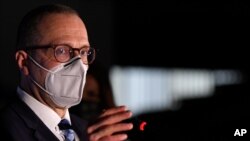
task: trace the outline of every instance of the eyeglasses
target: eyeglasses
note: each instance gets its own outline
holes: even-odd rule
[[[88,65],[89,64],[93,63],[93,62],[95,59],[96,52],[94,48],[90,47],[74,48],[68,45],[64,45],[64,44],[62,45],[55,45],[37,46],[33,46],[25,47],[24,51],[25,50],[29,50],[42,49],[52,48],[54,49],[54,53],[55,59],[59,62],[63,63],[67,62],[74,57],[74,52],[75,50],[78,51],[83,61],[83,63]],[[85,58],[86,57],[88,58]]]

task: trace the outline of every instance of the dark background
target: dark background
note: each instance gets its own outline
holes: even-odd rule
[[[50,0],[39,0],[35,1],[27,0],[21,2],[17,2],[13,0],[0,1],[1,31],[0,41],[2,52],[0,56],[2,69],[0,74],[1,80],[0,84],[7,87],[11,87],[16,84],[18,76],[16,72],[16,66],[14,60],[14,52],[17,27],[21,19],[27,11],[39,5],[43,4],[59,2],[70,6],[78,10],[87,26],[91,45],[99,49],[97,60],[109,68],[114,65],[128,66],[165,67],[169,68],[173,67],[186,68],[231,69],[239,69],[247,73],[249,69],[248,56],[248,46],[249,22],[248,18],[249,12],[248,3],[233,1],[180,1],[162,2],[159,0],[150,1],[138,0],[120,0],[116,1],[108,0],[66,0],[62,1]]]
[[[243,75],[243,83],[239,85],[216,88],[215,96],[210,98],[189,100],[183,101],[183,108],[178,111],[168,111],[161,113],[149,113],[141,116],[141,118],[151,122],[148,127],[147,134],[140,137],[144,140],[154,138],[159,139],[166,138],[185,140],[197,139],[204,140],[221,140],[234,139],[233,134],[236,128],[247,128],[250,134],[250,129],[248,125],[249,101],[249,51],[247,51],[249,46],[249,4],[246,2],[241,2],[236,0],[226,1],[205,0],[201,1],[195,0],[178,0],[168,1],[152,0],[148,1],[140,0],[68,0],[61,1],[51,0],[26,0],[20,1],[8,0],[0,2],[0,43],[1,47],[0,64],[1,68],[0,75],[0,83],[2,94],[2,104],[6,97],[11,95],[11,91],[15,91],[18,80],[18,71],[15,64],[14,55],[15,43],[17,27],[21,19],[27,11],[39,5],[44,4],[58,2],[69,5],[79,11],[87,27],[91,45],[99,50],[96,61],[105,65],[109,70],[113,65],[128,66],[159,67],[166,68],[199,68],[212,70],[215,69],[232,69],[240,71]]]

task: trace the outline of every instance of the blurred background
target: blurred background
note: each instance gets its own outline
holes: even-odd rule
[[[15,64],[14,55],[17,28],[21,19],[28,11],[41,4],[56,3],[66,4],[77,10],[80,14],[87,27],[91,45],[99,50],[95,63],[100,65],[109,73],[105,73],[109,79],[115,105],[127,105],[134,113],[134,120],[148,121],[144,132],[136,128],[130,134],[132,140],[166,140],[170,138],[174,140],[220,140],[235,139],[233,135],[236,129],[244,128],[249,129],[249,81],[249,53],[248,49],[249,43],[248,37],[249,31],[249,3],[234,0],[230,1],[201,1],[193,0],[185,1],[177,0],[164,2],[159,0],[112,0],[35,0],[24,0],[19,2],[12,0],[0,1],[0,35],[0,41],[2,53],[0,57],[1,73],[0,85],[2,92],[1,105],[15,92],[18,81],[18,71]]]

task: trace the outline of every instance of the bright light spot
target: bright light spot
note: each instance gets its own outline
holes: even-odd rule
[[[117,67],[113,67],[110,72],[110,78],[114,94],[114,98],[117,105],[127,105],[133,112],[135,116],[142,113],[146,112],[157,111],[176,108],[177,102],[183,99],[192,98],[206,97],[212,95],[214,91],[216,86],[234,84],[241,83],[241,75],[239,72],[231,70],[219,70],[215,71],[207,70],[183,69],[173,69],[147,68],[131,67],[125,68]]]

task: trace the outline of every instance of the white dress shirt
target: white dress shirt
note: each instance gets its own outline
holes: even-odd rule
[[[59,129],[58,124],[61,120],[62,119],[67,119],[70,123],[71,125],[71,122],[68,109],[67,109],[64,117],[62,118],[54,111],[49,107],[43,104],[34,98],[26,92],[19,87],[17,87],[17,92],[21,100],[25,102],[31,109],[42,121],[50,130],[60,141],[64,141],[65,139],[63,135],[63,132]],[[79,139],[75,132],[75,141],[79,141]]]

